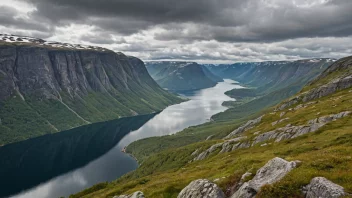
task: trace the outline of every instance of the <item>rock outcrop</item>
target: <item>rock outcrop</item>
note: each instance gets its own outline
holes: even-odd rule
[[[127,195],[123,195],[115,196],[112,198],[143,198],[145,197],[143,193],[144,192],[138,191],[136,192],[134,192],[133,194]]]
[[[344,188],[330,181],[323,177],[316,177],[311,180],[311,182],[304,188],[305,196],[307,198],[338,198],[347,195],[344,191]]]
[[[196,157],[195,156],[194,161],[202,160],[204,159],[219,148],[222,147],[223,143],[220,143],[213,145],[209,148],[201,153]]]
[[[341,59],[331,65],[321,74],[313,81],[310,84],[312,85],[319,82],[322,79],[326,77],[333,72],[338,71],[345,71],[330,82],[323,84],[317,84],[317,87],[316,87],[293,98],[285,102],[275,109],[279,111],[291,106],[300,102],[305,102],[323,97],[334,93],[337,91],[345,89],[352,87],[352,57],[347,57],[342,59]]]
[[[193,156],[197,154],[199,155],[192,160],[194,161],[203,160],[211,154],[215,152],[217,149],[221,148],[220,153],[222,153],[232,151],[236,149],[243,148],[247,148],[251,145],[247,142],[239,142],[242,140],[248,138],[245,136],[241,137],[238,137],[233,139],[227,140],[224,142],[215,144],[210,147],[204,151],[202,153],[198,154],[199,149],[195,150],[191,155]],[[239,143],[235,144],[233,144],[237,142]]]
[[[251,140],[246,140],[247,138],[246,136],[242,136],[228,140],[223,141],[225,142],[215,144],[210,147],[201,153],[192,160],[194,161],[203,160],[220,148],[221,148],[219,153],[223,153],[232,151],[243,148],[248,148],[262,142],[273,140],[277,142],[298,137],[308,133],[314,132],[328,123],[345,117],[351,114],[350,110],[338,113],[313,119],[308,121],[306,125],[294,126],[289,124],[284,127],[278,128],[274,130],[260,134],[260,131],[254,133],[255,137]],[[248,127],[252,128],[254,124],[248,124],[251,123],[258,123],[262,117],[257,118],[259,119],[249,121],[244,125],[240,127],[226,137],[230,137],[240,134],[237,132],[241,131],[240,133],[244,132]],[[277,124],[288,119],[283,119],[273,123]],[[192,156],[197,154],[199,152],[193,151]],[[261,146],[265,146],[268,144],[264,144]]]
[[[334,81],[320,87],[312,90],[305,94],[302,100],[304,102],[312,100],[326,96],[336,92],[336,91],[346,89],[352,87],[352,76],[347,76],[347,77],[336,79]]]
[[[307,122],[307,125],[295,126],[288,126],[276,129],[272,131],[266,132],[257,136],[256,137],[253,142],[252,145],[269,140],[275,139],[275,142],[279,142],[283,140],[295,138],[302,135],[312,132],[316,131],[321,127],[328,123],[347,116],[351,113],[350,111],[347,111],[336,114],[328,115],[329,116],[324,116],[311,120]]]
[[[194,181],[193,181],[180,192],[177,198],[225,198],[225,196],[221,189],[215,184],[205,179],[199,179]]]
[[[299,161],[295,161],[289,162],[283,159],[277,157],[271,160],[261,168],[259,169],[253,179],[249,181],[244,183],[231,197],[232,198],[250,198],[255,196],[262,186],[269,184],[272,184],[282,179],[285,175],[298,166],[300,162]]]
[[[227,139],[233,137],[246,131],[253,127],[257,124],[260,123],[264,115],[262,116],[261,116],[253,120],[250,120],[246,123],[235,130],[225,137],[225,139]]]

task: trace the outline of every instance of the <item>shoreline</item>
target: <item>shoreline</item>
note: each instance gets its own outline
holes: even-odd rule
[[[133,158],[137,163],[139,167],[141,164],[139,162],[139,160],[132,154],[127,152],[126,150],[127,146],[125,146],[121,151],[121,152],[126,154]]]

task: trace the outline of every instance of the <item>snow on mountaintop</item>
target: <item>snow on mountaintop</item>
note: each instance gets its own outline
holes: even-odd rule
[[[48,46],[58,48],[80,49],[90,50],[101,51],[106,51],[107,49],[95,46],[90,46],[78,44],[60,43],[61,42],[46,41],[42,39],[34,38],[35,37],[22,36],[6,34],[0,34],[0,41],[6,42],[9,43],[30,43],[42,46]]]

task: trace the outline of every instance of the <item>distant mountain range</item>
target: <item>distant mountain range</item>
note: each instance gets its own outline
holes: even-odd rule
[[[322,73],[326,68],[335,62],[335,60],[326,58],[327,59],[311,59],[292,61],[276,61],[245,63],[238,63],[227,65],[206,65],[207,68],[215,74],[224,78],[229,78],[235,80],[252,89],[245,92],[240,90],[233,90],[226,93],[230,96],[236,98],[238,102],[232,102],[235,106],[220,114],[213,116],[213,119],[226,120],[247,116],[253,113],[276,104],[300,91],[302,87]],[[243,97],[247,98],[242,102],[240,102]],[[231,102],[226,104],[231,106]]]
[[[307,60],[287,61],[275,61],[259,62],[237,63],[232,64],[228,65],[205,65],[209,70],[215,74],[223,78],[227,78],[235,80],[252,87],[256,87],[258,91],[263,93],[271,91],[278,90],[285,87],[298,81],[304,84],[313,79],[316,75],[320,74],[323,70],[336,61],[337,60],[331,59],[305,59]]]
[[[204,66],[193,62],[179,62],[163,61],[161,62],[147,62],[146,65],[148,71],[154,80],[162,87],[169,90],[176,91],[195,90],[212,87],[223,80],[222,78],[217,76],[210,71]]]
[[[181,102],[182,100],[162,89],[149,75],[143,62],[137,58],[114,52],[104,48],[55,42],[50,42],[35,38],[1,34],[0,39],[0,145],[12,142],[23,140],[28,138],[69,129],[94,122],[110,120],[126,116],[155,112],[175,103]]]

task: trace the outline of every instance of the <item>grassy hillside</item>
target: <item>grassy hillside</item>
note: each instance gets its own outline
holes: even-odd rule
[[[227,135],[245,121],[264,114],[262,121],[245,132],[240,136],[247,137],[242,141],[250,141],[260,134],[289,125],[305,125],[309,120],[346,111],[352,111],[352,89],[350,83],[348,88],[344,88],[327,95],[321,95],[317,98],[307,101],[302,101],[278,111],[274,107],[265,109],[264,113],[258,113],[254,116],[243,119],[223,122],[212,122],[196,127],[192,127],[172,136],[161,137],[138,141],[139,144],[132,144],[128,147],[129,151],[142,160],[141,166],[135,171],[113,182],[100,184],[72,196],[73,197],[110,197],[120,194],[127,194],[139,190],[143,191],[147,197],[176,197],[181,190],[192,181],[201,178],[205,178],[213,181],[219,185],[228,196],[232,193],[227,189],[237,184],[242,174],[249,172],[254,173],[269,160],[276,156],[289,160],[299,160],[303,163],[291,172],[280,181],[272,185],[268,185],[262,188],[256,197],[303,197],[301,190],[303,186],[308,184],[313,177],[322,176],[344,187],[347,192],[352,193],[352,160],[351,156],[352,150],[352,118],[351,114],[346,117],[332,121],[315,131],[295,138],[277,142],[271,140],[245,148],[219,154],[220,148],[215,151],[202,161],[191,161],[196,157],[195,151],[201,152],[218,142],[225,142],[220,138]],[[345,62],[349,67],[324,72],[318,79],[307,86],[299,94],[313,93],[322,86],[352,74],[351,64]],[[279,120],[284,120],[274,126],[272,123]],[[284,100],[278,107],[288,102]],[[215,135],[210,138],[205,138],[209,135]]]
[[[304,86],[324,71],[332,62],[330,59],[320,59],[318,60],[303,60],[291,62],[268,62],[258,63],[236,64],[224,67],[224,65],[221,71],[221,66],[214,67],[210,70],[219,73],[219,69],[223,75],[239,81],[246,86],[252,87],[249,89],[232,90],[225,93],[231,97],[235,97],[237,101],[224,103],[225,106],[234,107],[212,117],[214,120],[223,121],[233,120],[245,117],[275,105],[299,92]]]

